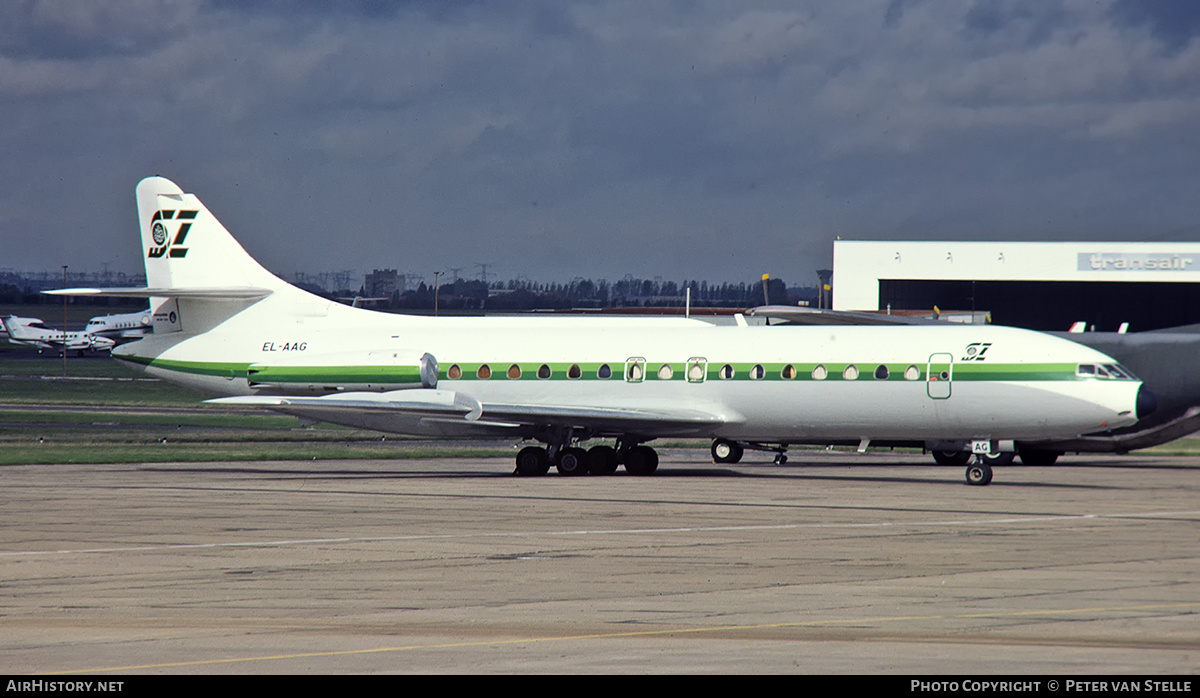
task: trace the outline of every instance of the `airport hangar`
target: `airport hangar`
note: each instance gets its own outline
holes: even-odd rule
[[[1046,331],[1065,331],[1078,321],[1087,322],[1089,330],[1116,331],[1126,321],[1133,332],[1200,323],[1200,243],[1074,242],[834,241],[833,306],[834,310],[930,310],[990,312],[993,323]]]

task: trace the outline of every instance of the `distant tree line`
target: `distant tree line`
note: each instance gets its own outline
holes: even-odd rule
[[[486,284],[482,281],[461,279],[438,285],[437,289],[438,307],[445,310],[521,311],[538,309],[683,307],[687,301],[687,289],[691,290],[691,307],[745,308],[764,304],[763,282],[710,284],[706,281],[674,281],[626,279],[615,282],[579,278],[569,282],[536,283],[521,279]],[[434,308],[434,288],[422,281],[415,290],[397,291],[389,299],[377,302],[376,306],[401,310],[426,310]],[[817,287],[788,288],[782,279],[770,279],[767,284],[767,296],[772,304],[794,305],[801,301],[816,302]]]
[[[687,280],[639,279],[628,277],[617,281],[577,278],[568,282],[535,282],[522,278],[489,283],[479,280],[459,279],[442,283],[437,288],[437,306],[448,311],[517,311],[541,309],[683,307],[690,288],[692,307],[746,308],[764,304],[763,283],[757,279],[747,283],[711,283],[705,280]],[[62,305],[61,297],[44,295],[40,291],[62,287],[62,279],[49,273],[23,275],[13,272],[0,272],[0,305]],[[434,287],[422,281],[414,289],[396,290],[382,299],[372,301],[371,307],[398,310],[432,310],[434,306]],[[772,278],[767,283],[767,296],[771,304],[794,305],[800,301],[816,302],[817,287],[788,287],[782,279]],[[70,273],[67,283],[73,286],[138,286],[146,284],[144,277],[94,278],[99,275]],[[345,300],[372,296],[364,286],[356,292],[346,289],[331,292],[314,283],[311,277],[300,278],[292,283],[324,297]],[[74,305],[127,307],[145,307],[144,299],[75,297],[68,301]]]

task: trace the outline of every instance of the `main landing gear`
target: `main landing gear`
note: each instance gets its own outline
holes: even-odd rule
[[[719,438],[714,441],[711,448],[713,463],[736,463],[740,461],[746,449],[771,452],[776,453],[774,461],[778,466],[787,463],[787,444],[781,444],[777,446],[773,446],[752,442],[740,442]]]
[[[538,446],[525,447],[518,452],[516,459],[516,474],[523,476],[539,476],[547,474],[552,464],[561,476],[598,475],[613,475],[620,465],[624,465],[626,472],[636,476],[651,476],[658,468],[658,454],[653,448],[636,443],[628,443],[618,440],[616,448],[604,445],[595,446],[586,450],[575,446],[564,447],[551,444],[549,448]]]

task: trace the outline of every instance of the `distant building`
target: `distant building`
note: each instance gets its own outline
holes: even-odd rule
[[[1200,322],[1200,243],[978,242],[892,242],[839,240],[834,242],[833,309],[845,310],[925,310],[990,311],[994,323],[1044,330],[1065,330],[1079,320],[1098,330],[1115,330],[1126,321],[1134,332]]]
[[[365,291],[368,296],[380,298],[391,298],[399,290],[404,291],[402,280],[396,269],[377,269],[365,276]]]

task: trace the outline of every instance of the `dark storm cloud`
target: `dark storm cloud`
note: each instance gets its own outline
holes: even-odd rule
[[[1196,226],[1197,120],[1200,114],[1200,24],[1190,3],[904,0],[855,3],[651,3],[615,0],[584,3],[176,2],[125,0],[111,3],[17,2],[0,7],[0,139],[7,156],[0,168],[1,268],[138,267],[131,189],[142,176],[161,173],[202,198],[251,251],[277,272],[394,267],[417,273],[488,262],[494,274],[549,279],[645,274],[738,281],[766,272],[801,281],[828,264],[831,238],[1152,239]]]
[[[1113,6],[1113,16],[1120,21],[1149,27],[1157,37],[1165,42],[1173,49],[1179,49],[1184,47],[1200,34],[1200,12],[1193,3],[1174,0],[1117,0]]]

